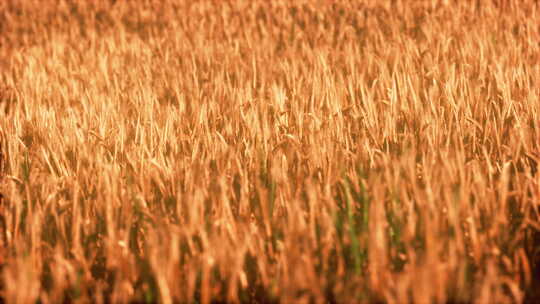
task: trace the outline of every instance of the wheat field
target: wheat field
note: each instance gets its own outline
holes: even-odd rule
[[[206,303],[530,303],[540,300],[540,177],[537,166],[540,158],[540,13],[537,1],[432,1],[372,0],[354,1],[176,0],[150,1],[7,0],[0,2],[0,303],[123,303],[127,302]]]

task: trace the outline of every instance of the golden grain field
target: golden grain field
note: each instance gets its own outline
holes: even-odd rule
[[[540,300],[540,98],[540,9],[537,1],[373,0],[226,0],[121,0],[75,1],[5,0],[0,3],[0,303],[123,303],[127,302],[206,303],[532,303]]]

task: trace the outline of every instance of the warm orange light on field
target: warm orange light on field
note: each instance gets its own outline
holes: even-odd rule
[[[539,8],[535,1],[171,1],[10,1],[0,1],[0,303],[121,302],[205,303],[217,302],[269,303],[372,303],[440,303],[455,302],[506,303],[537,302],[540,279],[539,187],[540,129]]]

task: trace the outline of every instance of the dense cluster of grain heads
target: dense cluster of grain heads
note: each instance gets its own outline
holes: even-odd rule
[[[262,0],[194,1],[140,1],[10,0],[0,2],[0,234],[0,298],[10,303],[108,302],[149,301],[192,303],[227,302],[336,302],[441,303],[450,302],[534,302],[540,275],[540,175],[537,170],[540,156],[540,12],[536,1],[376,1],[266,1]]]

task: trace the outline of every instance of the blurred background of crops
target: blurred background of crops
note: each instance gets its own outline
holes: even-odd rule
[[[0,298],[11,303],[80,301],[243,302],[438,302],[533,302],[540,283],[540,177],[538,170],[540,137],[539,66],[540,11],[535,1],[64,1],[0,1],[0,118],[1,161],[0,194]]]

